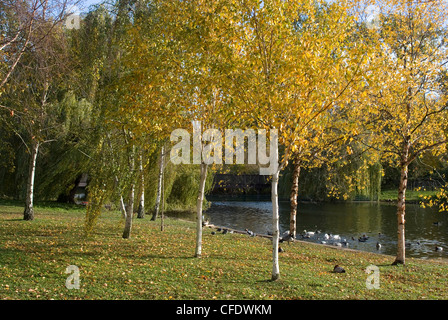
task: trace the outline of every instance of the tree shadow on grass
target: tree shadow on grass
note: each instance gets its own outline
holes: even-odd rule
[[[162,255],[150,254],[148,255],[143,255],[138,258],[141,259],[170,259],[174,260],[178,259],[185,260],[190,260],[199,259],[191,255],[185,255],[181,256],[173,255]]]
[[[374,264],[378,267],[393,267],[397,268],[398,267],[402,267],[406,265],[400,264],[385,263],[383,264]]]
[[[262,280],[258,280],[254,282],[257,283],[263,283],[261,284],[276,283],[281,282],[281,279],[275,279],[277,280],[269,279],[266,279]]]
[[[235,256],[226,256],[225,254],[221,255],[211,254],[206,257],[207,258],[216,260],[233,261],[242,261],[242,259],[241,257]],[[252,257],[245,257],[243,260],[246,261],[264,261],[266,260],[262,257],[250,256]]]

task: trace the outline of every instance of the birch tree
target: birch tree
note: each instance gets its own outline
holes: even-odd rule
[[[366,107],[359,109],[360,113],[356,113],[356,117],[369,132],[364,143],[383,154],[383,158],[400,169],[400,179],[398,187],[397,218],[397,255],[393,264],[405,264],[405,227],[406,195],[409,165],[428,151],[437,156],[446,150],[447,137],[446,133],[448,112],[446,95],[442,95],[441,75],[446,68],[447,58],[446,42],[447,4],[442,1],[417,2],[409,1],[383,1],[379,4],[381,13],[379,27],[368,32],[371,45],[375,47],[375,57],[369,62],[379,70],[369,78],[365,90],[358,95],[359,101],[366,97],[362,104]]]
[[[363,55],[362,49],[349,44],[349,35],[354,21],[348,10],[352,2],[344,1],[329,4],[321,0],[311,4],[305,1],[270,1],[242,0],[207,3],[203,1],[176,2],[164,11],[176,18],[174,25],[177,31],[175,40],[180,52],[183,84],[190,90],[185,104],[189,106],[189,118],[202,122],[203,130],[222,127],[230,124],[234,126],[242,125],[268,132],[272,129],[274,134],[269,141],[270,161],[273,166],[271,191],[273,214],[273,257],[272,280],[280,277],[278,259],[279,226],[278,217],[278,197],[277,190],[279,174],[286,165],[290,157],[300,146],[297,141],[318,127],[320,119],[342,99],[356,80]],[[197,207],[198,221],[198,237],[196,255],[200,256],[201,244],[201,200],[203,196],[201,183]],[[278,154],[275,132],[278,132],[278,142],[286,148],[281,158]],[[201,172],[204,177],[207,171],[207,163],[201,163]]]
[[[0,104],[9,111],[10,116],[8,122],[12,131],[19,137],[26,147],[30,155],[26,192],[24,220],[34,220],[34,208],[33,203],[36,167],[39,153],[43,145],[54,141],[64,134],[64,111],[59,109],[60,104],[58,97],[67,87],[67,81],[71,78],[70,61],[68,41],[61,25],[53,25],[52,20],[48,19],[40,22],[38,30],[34,30],[31,38],[34,46],[21,54],[21,59],[17,60],[16,67],[12,69],[8,82],[4,87],[4,93],[1,97]]]
[[[212,146],[213,136],[203,136],[203,132],[210,130],[221,130],[225,125],[225,115],[229,101],[229,96],[223,88],[222,81],[225,77],[219,59],[222,53],[218,36],[217,30],[214,25],[216,14],[222,7],[223,2],[187,1],[174,1],[157,1],[161,18],[165,22],[164,27],[159,34],[164,42],[164,47],[172,53],[169,68],[169,80],[172,85],[173,101],[169,105],[177,105],[179,112],[173,119],[177,121],[168,120],[171,125],[170,131],[177,128],[193,128],[193,164],[198,166],[200,173],[200,177],[196,207],[197,221],[197,234],[195,256],[202,257],[202,211],[205,198],[205,186],[210,163],[205,160],[208,149],[209,155],[218,152],[218,147]],[[165,87],[167,81],[165,77]]]
[[[273,209],[273,257],[272,280],[277,280],[280,276],[278,260],[278,243],[279,239],[277,186],[279,173],[286,166],[292,155],[305,145],[308,133],[319,132],[323,117],[340,103],[348,98],[351,87],[359,81],[360,66],[363,61],[365,48],[351,45],[349,41],[354,21],[348,10],[354,2],[340,1],[329,4],[323,1],[311,3],[304,1],[239,1],[237,13],[232,16],[236,24],[235,31],[227,34],[226,40],[231,43],[233,64],[237,65],[228,76],[233,84],[234,99],[238,99],[239,114],[252,119],[256,126],[267,129],[273,128],[278,130],[279,144],[285,148],[279,160],[278,166],[272,175],[271,198]],[[275,147],[271,152],[276,153]]]
[[[151,219],[152,220],[156,220],[159,213],[161,201],[162,200],[163,182],[164,163],[165,157],[165,151],[164,146],[162,146],[160,152],[159,165],[158,176],[157,191],[156,196],[155,207],[153,215]]]
[[[144,173],[143,156],[144,155],[140,154],[139,159],[139,172],[140,186],[140,190],[139,203],[137,211],[137,218],[141,219],[145,217],[145,182]]]
[[[54,27],[59,28],[70,13],[68,10],[80,1],[58,0],[41,1],[39,0],[23,1],[9,0],[5,0],[0,3],[0,87],[0,91],[4,87],[17,67],[19,62],[27,50],[29,50],[36,46],[40,41],[44,40],[47,34],[42,32],[42,28]],[[1,107],[7,108],[5,105]]]

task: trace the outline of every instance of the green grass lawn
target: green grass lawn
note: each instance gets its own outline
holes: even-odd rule
[[[36,221],[22,221],[22,207],[4,204],[0,206],[0,299],[202,299],[385,299],[448,299],[448,265],[443,261],[428,261],[408,258],[406,266],[391,266],[394,257],[334,248],[316,244],[299,242],[281,245],[285,250],[280,256],[281,279],[271,282],[271,243],[269,239],[236,234],[211,234],[212,229],[204,228],[202,259],[194,258],[195,240],[195,223],[174,219],[165,219],[165,231],[160,231],[159,222],[154,222],[147,218],[134,220],[131,239],[125,240],[120,237],[124,223],[118,212],[103,212],[94,236],[86,240],[83,235],[84,211],[67,207],[56,208],[43,206],[36,208]],[[367,289],[366,282],[368,275],[365,271],[368,265],[378,265],[380,273],[380,289]],[[80,289],[67,289],[65,283],[68,276],[65,271],[69,265],[78,266],[80,273]],[[331,272],[336,264],[343,266],[347,272],[343,274],[336,274]]]
[[[406,201],[413,202],[418,202],[422,201],[424,196],[432,196],[436,195],[437,191],[419,190],[420,191],[412,190],[407,190],[406,193]],[[398,190],[386,190],[381,192],[379,200],[382,201],[392,201],[396,202],[398,198]]]

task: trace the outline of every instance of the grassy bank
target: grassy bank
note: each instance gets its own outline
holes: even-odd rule
[[[442,261],[427,261],[409,258],[406,266],[390,266],[393,257],[383,255],[332,248],[321,245],[299,242],[283,245],[285,252],[280,253],[281,280],[269,282],[271,271],[271,243],[268,239],[236,234],[211,234],[211,229],[204,229],[203,258],[193,258],[195,245],[195,223],[174,219],[166,219],[166,229],[161,233],[159,223],[147,219],[135,219],[131,239],[125,240],[121,238],[123,222],[118,213],[105,212],[99,220],[97,231],[89,240],[82,236],[84,217],[83,210],[72,210],[65,208],[37,207],[36,220],[31,222],[22,221],[22,207],[3,204],[0,208],[0,299],[258,299],[448,299],[448,265]],[[366,267],[373,264],[380,268],[380,289],[366,289]],[[80,271],[80,289],[66,289],[65,282],[68,276],[65,272],[68,265],[76,265]],[[331,272],[336,264],[343,266],[347,272],[343,274],[336,274]]]
[[[437,191],[433,191],[421,190],[417,191],[413,190],[407,190],[406,193],[406,201],[416,203],[418,203],[423,200],[423,197],[428,196],[432,196],[436,195]],[[387,190],[381,192],[379,200],[381,201],[396,202],[398,197],[398,191],[396,190]]]

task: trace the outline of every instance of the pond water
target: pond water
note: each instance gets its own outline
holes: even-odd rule
[[[396,255],[397,231],[396,205],[391,203],[361,202],[350,202],[346,203],[299,203],[297,218],[297,239],[319,243],[324,240],[330,245],[340,241],[325,240],[323,234],[339,235],[342,239],[346,239],[349,248],[357,250],[375,252],[392,255]],[[434,208],[423,208],[416,204],[406,204],[406,253],[407,257],[426,258],[448,258],[448,214],[439,212]],[[272,209],[270,201],[249,199],[245,201],[227,200],[210,198],[211,206],[205,213],[206,218],[215,225],[241,230],[248,229],[256,233],[266,234],[272,230]],[[280,232],[289,231],[289,201],[280,201]],[[321,232],[305,240],[300,236],[305,231]],[[362,243],[357,239],[364,235],[369,236],[368,240]],[[442,247],[444,251],[435,251],[436,246]],[[376,247],[377,241],[381,244],[381,248]]]

